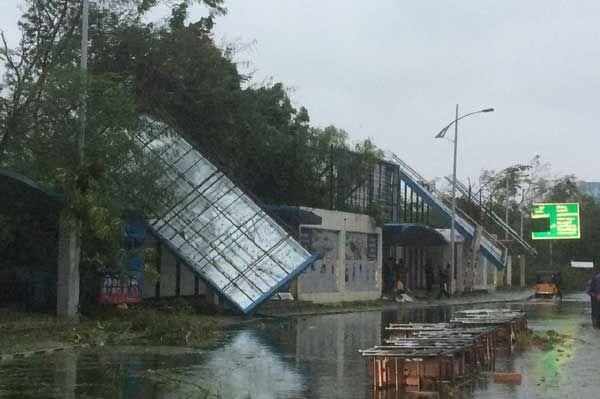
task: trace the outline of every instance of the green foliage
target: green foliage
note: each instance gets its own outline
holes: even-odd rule
[[[347,133],[332,126],[322,129],[311,126],[306,108],[293,106],[287,90],[282,83],[248,87],[249,76],[240,74],[233,59],[235,50],[230,46],[222,49],[215,45],[211,32],[216,17],[226,12],[223,0],[182,0],[174,2],[157,0],[107,0],[91,3],[90,14],[89,71],[84,77],[79,70],[81,9],[79,0],[26,0],[20,24],[24,35],[17,49],[9,49],[5,44],[0,54],[6,66],[5,88],[0,100],[0,165],[22,173],[65,194],[68,213],[76,224],[81,223],[83,234],[83,264],[93,269],[103,266],[119,267],[127,256],[122,249],[121,219],[124,213],[132,208],[150,214],[173,202],[173,193],[163,191],[159,181],[164,174],[164,165],[147,155],[135,144],[135,134],[164,128],[164,123],[199,145],[202,152],[221,162],[231,175],[266,202],[323,207],[330,206],[329,192],[335,182],[337,199],[333,202],[343,208],[345,199],[365,181],[381,153],[369,139],[350,147]],[[146,23],[145,16],[160,3],[171,5],[171,16],[165,23]],[[209,16],[191,22],[189,11],[193,3],[205,5]],[[77,149],[82,127],[81,112],[86,108],[84,157],[82,162]]]
[[[536,197],[543,197],[547,192],[549,182],[547,176],[549,169],[549,163],[542,163],[539,155],[535,155],[529,163],[511,165],[500,171],[488,170],[484,170],[479,179],[479,187],[478,192],[481,191],[483,198],[493,206],[499,205],[503,207],[508,196],[509,203],[515,204],[531,201]]]
[[[462,198],[458,198],[458,206],[469,214],[471,218],[480,222],[490,232],[495,234],[499,237],[504,238],[505,232],[475,204],[481,200],[486,208],[491,210],[499,217],[504,220],[506,216],[506,209],[508,204],[508,224],[519,234],[521,227],[521,215],[524,215],[523,219],[524,235],[526,239],[530,234],[529,222],[526,217],[533,202],[542,200],[547,195],[551,182],[548,178],[549,164],[542,162],[540,157],[536,155],[529,163],[511,165],[500,171],[484,170],[479,179],[479,184],[470,187],[472,201]],[[516,244],[511,247],[513,254],[519,254],[523,249]]]
[[[513,165],[498,173],[491,171],[484,171],[480,181],[489,196],[488,203],[498,215],[504,216],[506,195],[506,183],[508,179],[509,213],[509,223],[519,232],[520,212],[523,211],[523,236],[538,250],[538,256],[529,258],[527,271],[529,283],[534,284],[537,270],[560,270],[562,275],[562,285],[564,290],[583,290],[592,273],[588,270],[571,268],[570,260],[592,261],[596,264],[600,264],[600,248],[596,245],[600,237],[600,203],[581,191],[576,177],[572,175],[561,176],[555,179],[549,179],[547,171],[550,165],[542,163],[537,155],[528,165]],[[580,203],[581,231],[581,240],[531,241],[531,221],[529,217],[532,202],[576,202]],[[487,230],[502,234],[494,225],[485,220]],[[514,244],[511,249],[514,253],[519,251],[518,245]],[[469,206],[463,202],[462,206]]]
[[[553,268],[561,271],[564,288],[568,290],[583,290],[591,277],[592,271],[588,269],[575,269],[569,266],[571,260],[593,261],[595,265],[600,265],[600,248],[597,244],[600,239],[600,203],[581,191],[578,186],[577,179],[572,174],[556,179],[544,198],[544,202],[578,202],[580,206],[580,216],[581,240],[553,240],[551,243],[547,241],[535,241],[534,244],[540,255],[534,259],[531,270],[531,279],[536,270],[540,270]]]
[[[137,131],[147,128],[148,121],[140,120],[136,102],[135,86],[121,74],[94,70],[94,54],[91,55],[90,72],[83,80],[78,67],[79,26],[80,1],[39,1],[29,0],[20,22],[23,34],[19,49],[11,50],[6,47],[0,54],[6,63],[7,71],[4,78],[6,93],[0,100],[0,164],[65,193],[67,214],[71,217],[73,226],[81,224],[83,236],[83,264],[122,267],[125,257],[121,248],[121,217],[126,210],[133,208],[146,212],[154,210],[161,203],[158,199],[168,202],[170,196],[165,196],[157,180],[163,173],[163,166],[146,156],[133,139]],[[82,164],[77,149],[78,137],[82,129],[80,114],[84,104],[87,111],[85,127],[85,158]],[[107,31],[132,17],[128,14],[121,15],[112,14],[113,19],[103,27]],[[98,14],[107,12],[95,10],[93,14],[98,31]]]
[[[159,305],[154,308],[139,305],[133,306],[125,312],[116,311],[108,308],[104,309],[95,309],[92,319],[96,321],[95,325],[88,323],[67,333],[64,338],[67,342],[78,343],[107,344],[117,344],[127,342],[133,342],[137,344],[172,345],[200,345],[205,344],[215,336],[218,325],[214,318],[205,316],[202,312],[184,301],[180,301],[164,308]]]
[[[531,168],[531,165],[516,164],[508,167],[497,173],[493,171],[484,171],[480,179],[481,185],[487,185],[490,192],[501,192],[504,197],[508,194],[509,197],[515,196],[528,177],[528,172]]]
[[[123,76],[134,85],[138,110],[168,123],[198,144],[202,151],[220,162],[231,175],[267,203],[329,207],[330,176],[328,172],[332,151],[349,150],[347,133],[332,126],[323,129],[311,127],[308,112],[304,107],[295,108],[284,85],[280,83],[243,87],[250,77],[241,75],[232,59],[235,51],[230,46],[222,50],[216,46],[210,33],[211,26],[204,20],[188,23],[188,6],[184,3],[174,8],[171,19],[164,25],[145,24],[139,22],[118,25],[109,35],[95,35],[94,48],[96,70]],[[364,179],[365,171],[373,162],[377,149],[368,139],[356,148],[359,156],[354,156],[349,164],[339,166],[345,170],[350,167],[354,172],[349,184],[349,191]]]
[[[11,307],[6,307],[0,310],[0,354],[68,346],[75,344],[113,344],[202,346],[210,345],[222,334],[224,327],[223,319],[218,318],[214,309],[203,309],[195,303],[188,303],[182,300],[177,302],[170,301],[169,305],[153,304],[155,306],[146,306],[138,305],[130,307],[127,311],[119,311],[109,307],[96,308],[83,312],[80,320],[64,319],[41,313],[32,313],[19,311]]]
[[[384,218],[383,211],[380,205],[374,202],[371,202],[368,206],[366,212],[373,220],[378,227],[383,227],[384,223]]]

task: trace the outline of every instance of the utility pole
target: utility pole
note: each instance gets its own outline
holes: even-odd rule
[[[77,318],[79,309],[80,277],[79,269],[81,254],[81,221],[66,209],[61,211],[59,226],[57,281],[57,299],[56,310],[58,317]],[[82,0],[82,12],[81,31],[82,35],[80,64],[81,68],[80,119],[80,129],[77,139],[77,152],[78,164],[75,175],[77,176],[83,173],[85,161],[84,151],[86,127],[87,75],[89,4],[89,0]]]
[[[334,164],[333,166],[334,158],[334,154],[333,156],[334,147],[332,143],[330,146],[329,174],[329,205],[330,205],[329,209],[332,210],[334,209]]]
[[[84,148],[85,146],[85,141],[87,118],[87,78],[88,56],[88,41],[89,19],[89,0],[82,0],[82,23],[81,30],[82,34],[81,43],[81,58],[80,62],[81,76],[81,95],[80,118],[81,128],[78,140],[78,146],[79,164],[80,168],[84,168],[85,156]]]

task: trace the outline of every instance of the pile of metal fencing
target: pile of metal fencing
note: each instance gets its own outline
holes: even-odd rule
[[[510,352],[517,335],[527,330],[527,320],[524,312],[506,310],[483,309],[455,312],[456,317],[448,323],[424,323],[390,324],[386,329],[386,338],[383,345],[359,351],[367,360],[368,370],[374,389],[394,388],[399,389],[409,386],[421,390],[425,388],[438,387],[441,383],[454,381],[484,370],[494,371],[495,367],[496,350],[506,349]]]
[[[496,339],[501,347],[512,351],[512,345],[518,335],[527,331],[527,318],[525,312],[508,309],[479,309],[475,310],[471,310],[455,311],[455,318],[451,319],[451,324],[455,327],[465,328],[476,327],[494,327],[496,331]]]

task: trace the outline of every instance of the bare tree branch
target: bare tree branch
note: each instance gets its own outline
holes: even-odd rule
[[[17,79],[17,83],[20,84],[21,80],[21,75],[19,69],[15,64],[13,58],[11,54],[11,50],[9,49],[5,35],[3,31],[0,31],[0,37],[2,41],[3,49],[3,53],[7,63],[9,67],[15,74]]]

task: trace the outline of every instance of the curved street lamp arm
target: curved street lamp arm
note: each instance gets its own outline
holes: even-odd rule
[[[495,110],[492,108],[488,108],[482,110],[476,111],[463,115],[460,117],[452,121],[439,132],[435,137],[436,138],[443,138],[445,135],[448,129],[460,120],[461,120],[467,117],[475,114],[488,112],[492,112]]]

